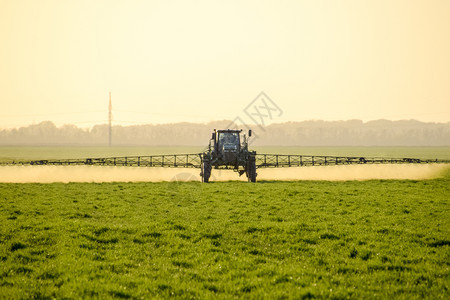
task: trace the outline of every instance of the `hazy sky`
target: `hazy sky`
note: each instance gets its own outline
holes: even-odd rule
[[[315,119],[334,120],[356,119],[369,120],[383,118],[395,120],[412,118],[424,121],[450,122],[450,1],[379,0],[331,1],[128,1],[0,0],[0,128],[20,126],[51,119],[58,125],[70,123],[85,127],[107,121],[108,91],[112,92],[115,124],[161,123],[182,121],[203,122],[241,117],[246,122],[243,110],[262,90],[283,110],[282,116],[274,118],[273,122],[298,121]]]

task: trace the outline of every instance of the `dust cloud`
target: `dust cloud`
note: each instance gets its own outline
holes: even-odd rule
[[[385,179],[402,179],[419,180],[437,178],[443,176],[450,166],[445,164],[414,165],[401,164],[397,165],[360,165],[338,166],[321,166],[283,169],[258,170],[258,180],[316,180],[335,181],[358,180]]]
[[[185,169],[121,167],[75,166],[2,166],[0,170],[0,182],[7,183],[22,183],[83,182],[149,182],[172,181],[201,181],[199,169]],[[416,180],[436,178],[441,176],[450,168],[449,164],[409,165],[361,165],[339,166],[326,166],[268,169],[257,169],[258,175],[257,180],[319,180],[332,181],[355,180],[386,179],[412,179]],[[239,177],[237,173],[227,170],[213,170],[210,181],[224,181],[233,180],[246,181],[245,175]]]

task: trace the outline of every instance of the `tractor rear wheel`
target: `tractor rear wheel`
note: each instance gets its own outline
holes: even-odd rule
[[[212,166],[211,165],[209,162],[210,161],[203,161],[202,164],[201,177],[202,175],[202,182],[208,183],[211,173]]]
[[[256,175],[257,177],[256,168],[256,164],[255,159],[254,157],[250,157],[249,161],[247,165],[247,173],[248,181],[251,182],[256,182]]]

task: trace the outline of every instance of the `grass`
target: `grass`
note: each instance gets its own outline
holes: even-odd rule
[[[0,295],[12,298],[198,298],[293,298],[298,299],[321,298],[447,298],[449,294],[450,234],[450,173],[443,178],[420,181],[403,181],[328,182],[312,181],[247,183],[243,182],[185,183],[114,183],[26,184],[0,184]]]

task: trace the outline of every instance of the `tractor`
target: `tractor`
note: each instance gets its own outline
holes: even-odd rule
[[[211,175],[212,168],[217,169],[231,169],[239,173],[239,177],[245,173],[249,182],[256,182],[256,151],[248,151],[248,141],[252,134],[251,130],[248,131],[248,137],[244,134],[242,134],[242,130],[233,130],[229,129],[225,130],[218,130],[214,129],[207,151],[203,152],[201,166],[201,174],[202,182],[208,182]]]

